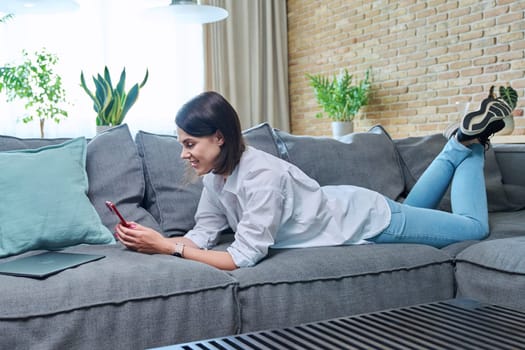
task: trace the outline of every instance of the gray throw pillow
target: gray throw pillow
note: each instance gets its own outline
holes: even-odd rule
[[[160,227],[152,216],[140,205],[143,199],[145,186],[142,165],[127,125],[123,124],[107,131],[90,140],[87,146],[87,154],[86,167],[89,183],[89,189],[88,196],[105,226],[112,231],[118,220],[105,206],[105,201],[110,200],[114,202],[127,220],[134,221],[160,231]],[[28,138],[21,138],[0,135],[0,151],[35,148],[62,143],[71,139],[67,138],[46,139]]]
[[[175,136],[154,134],[139,130],[135,138],[138,150],[143,162],[146,182],[146,190],[144,206],[155,218],[159,222],[163,232],[167,236],[182,235],[191,229],[195,224],[194,218],[202,190],[202,179],[193,175],[192,169],[188,167],[187,161],[180,158],[182,148]],[[272,154],[278,156],[277,148],[273,136],[273,130],[266,122],[243,131],[243,135],[247,144],[254,147]]]
[[[384,134],[372,133],[355,133],[343,136],[337,140],[326,137],[297,136],[278,130],[274,130],[279,142],[283,144],[286,153],[281,154],[281,158],[289,161],[297,166],[321,185],[354,185],[364,187],[381,193],[392,199],[396,199],[404,192],[404,183],[403,172],[394,145],[389,137]]]

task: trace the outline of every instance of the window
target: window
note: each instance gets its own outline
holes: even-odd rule
[[[93,137],[95,133],[95,114],[90,99],[80,86],[80,72],[84,72],[88,86],[94,89],[91,77],[102,72],[106,64],[114,80],[118,80],[121,71],[125,66],[127,75],[126,90],[142,80],[147,68],[149,72],[148,82],[141,90],[137,101],[124,120],[130,127],[132,133],[141,130],[159,133],[174,134],[174,116],[183,103],[203,90],[203,74],[202,24],[181,24],[148,16],[143,10],[153,1],[141,0],[79,0],[80,10],[71,13],[18,15],[0,26],[0,63],[16,62],[24,49],[31,53],[43,48],[59,57],[57,72],[61,75],[68,100],[71,104],[64,107],[70,115],[58,124],[46,119],[45,137],[71,137],[80,136]],[[25,124],[21,121],[24,111],[22,104],[5,102],[5,95],[0,93],[0,133],[22,137],[40,137],[38,120]]]

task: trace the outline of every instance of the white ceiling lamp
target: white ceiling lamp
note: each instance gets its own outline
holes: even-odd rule
[[[75,11],[79,9],[79,4],[73,0],[0,0],[0,12],[7,13],[11,13],[15,15],[32,14],[50,14]]]
[[[190,23],[208,23],[220,21],[228,17],[228,11],[220,7],[208,5],[202,5],[197,2],[197,0],[171,0],[171,3],[167,6],[154,7],[149,9],[151,13],[168,15],[173,19],[179,22]]]

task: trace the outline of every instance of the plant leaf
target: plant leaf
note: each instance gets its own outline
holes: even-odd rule
[[[99,104],[97,99],[90,89],[88,89],[84,76],[83,71],[81,71],[81,78],[80,76],[81,82],[81,86],[91,99],[93,100],[94,104],[94,109],[97,113],[100,108],[100,104]]]
[[[500,96],[511,108],[511,109],[515,109],[516,105],[517,105],[518,95],[516,90],[509,86],[507,87],[500,86],[499,88],[499,92]]]
[[[87,88],[83,74],[81,72],[81,84],[86,92],[95,102],[94,107],[97,113],[96,121],[97,125],[118,125],[122,123],[125,116],[129,110],[136,101],[141,87],[147,82],[150,73],[147,69],[142,82],[133,86],[127,94],[125,90],[126,74],[126,68],[122,69],[117,85],[113,89],[110,73],[106,65],[102,76],[99,74],[93,78],[95,85],[95,94]]]
[[[111,90],[113,90],[113,87],[110,74],[107,66],[105,66],[104,71],[104,78],[106,82],[107,82]]]
[[[136,101],[138,97],[139,91],[139,85],[135,84],[130,90],[127,95],[126,99],[124,102],[122,110],[122,114],[121,119],[123,120],[126,114]]]
[[[125,68],[124,68],[121,73],[119,80],[119,81],[115,90],[119,91],[121,96],[124,94],[125,84],[126,79],[126,75]]]
[[[148,79],[149,75],[149,71],[147,68],[145,76],[143,80],[139,85],[139,88],[142,88],[146,83]]]
[[[306,77],[310,80],[310,84],[314,90],[316,99],[318,103],[330,118],[335,121],[348,121],[353,119],[360,109],[360,108],[368,103],[368,95],[370,88],[369,73],[369,69],[366,71],[365,78],[356,85],[352,85],[353,75],[349,73],[346,68],[337,75],[334,75],[331,80],[327,77],[320,75],[313,75],[307,74]],[[315,115],[318,118],[322,117],[322,112]]]

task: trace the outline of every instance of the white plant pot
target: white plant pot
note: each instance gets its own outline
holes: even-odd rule
[[[97,125],[96,128],[96,133],[97,135],[102,133],[108,130],[114,126],[106,125]]]
[[[332,124],[332,130],[333,136],[334,138],[338,138],[348,134],[353,133],[354,128],[353,121],[333,121]]]
[[[498,132],[498,135],[510,135],[514,131],[514,127],[515,127],[513,115],[511,113],[511,115],[504,117],[503,122],[504,120],[505,126],[502,130]]]

